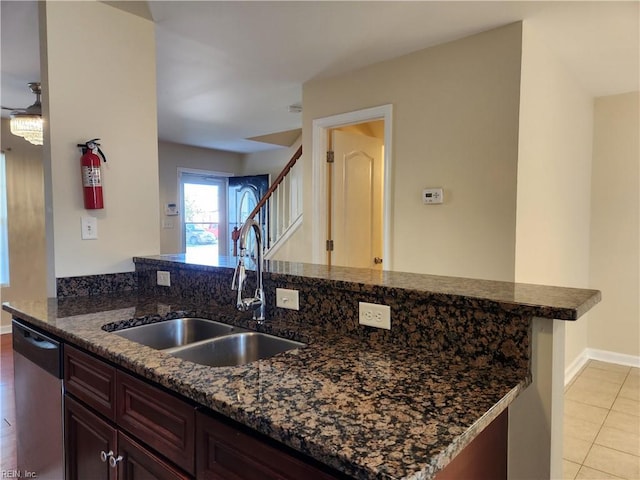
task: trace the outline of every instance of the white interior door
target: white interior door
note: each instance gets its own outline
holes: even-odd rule
[[[364,135],[332,130],[332,149],[334,153],[331,218],[331,238],[334,242],[331,258],[331,265],[367,268],[382,268],[382,264],[374,259],[382,259],[383,245],[383,142],[379,139]]]

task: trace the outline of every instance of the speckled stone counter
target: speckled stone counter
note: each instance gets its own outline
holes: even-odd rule
[[[221,274],[226,283],[229,266],[190,265],[185,258],[154,257],[137,260],[139,290],[109,295],[13,302],[4,306],[9,312],[160,385],[243,424],[357,479],[431,479],[515,399],[531,380],[528,367],[530,316],[559,311],[567,318],[576,317],[598,301],[599,292],[569,289],[551,289],[545,299],[544,287],[524,286],[486,282],[450,278],[450,292],[433,277],[338,269],[323,272],[321,266],[269,265],[268,278],[275,284],[297,285],[310,310],[302,313],[270,309],[270,322],[261,327],[220,300],[230,294],[222,289],[208,300],[198,286],[201,279],[177,281],[178,291],[145,289],[145,269],[170,269],[172,274],[185,275],[179,270],[192,269],[199,274]],[[308,346],[243,366],[214,368],[187,362],[129,341],[107,331],[136,323],[157,321],[189,313],[304,341]],[[359,299],[382,298],[392,303],[393,335],[358,325],[339,304]],[[432,282],[441,287],[428,290]],[[409,281],[413,289],[402,289]]]
[[[267,279],[277,281],[292,281],[296,283],[315,283],[320,279],[326,287],[355,292],[372,293],[383,296],[397,296],[399,289],[408,295],[419,295],[423,302],[454,303],[470,308],[494,309],[498,307],[525,316],[533,316],[566,320],[576,320],[601,300],[600,292],[596,290],[463,278],[356,268],[330,267],[322,265],[276,261],[266,261],[264,270]],[[159,268],[181,268],[204,272],[219,272],[233,269],[237,260],[232,257],[220,257],[207,262],[192,262],[187,254],[174,254],[134,258],[135,264]]]

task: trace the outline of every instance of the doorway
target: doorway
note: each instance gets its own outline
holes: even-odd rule
[[[332,242],[327,254],[327,265],[382,269],[383,258],[382,201],[384,193],[382,184],[384,152],[383,136],[384,122],[380,120],[331,129],[328,133],[330,149],[333,153],[333,162],[328,164],[328,209],[329,213],[327,236]]]
[[[181,248],[191,262],[210,262],[222,256],[233,256],[233,243],[230,238],[234,227],[240,228],[250,213],[269,188],[269,175],[233,176],[222,173],[178,168],[181,221]],[[256,219],[262,226],[265,249],[268,244],[268,205],[260,209]],[[253,241],[250,239],[249,251],[253,253]]]
[[[320,264],[389,269],[393,266],[391,238],[392,225],[391,210],[391,155],[392,105],[385,105],[319,119],[313,121],[312,146],[313,189],[312,196],[317,207],[326,206],[316,210],[311,222],[312,234],[312,261]],[[362,133],[363,127],[378,124],[383,144],[363,146],[354,138],[347,139],[346,147],[338,153],[333,144],[335,140],[342,141],[346,134]],[[332,148],[334,152],[334,166],[328,167],[327,152]],[[381,162],[376,162],[371,148],[380,150]],[[344,248],[341,252],[334,237],[337,233]],[[365,143],[371,144],[372,135],[359,135],[367,138]],[[327,240],[333,240],[333,253],[329,247]],[[376,241],[374,231],[382,232]],[[356,182],[357,187],[351,187],[350,180]],[[377,163],[382,163],[376,175]],[[362,248],[366,240],[366,248]]]
[[[219,253],[224,251],[226,247],[226,211],[227,183],[226,178],[214,176],[182,172],[180,178],[181,211],[183,212],[182,225],[182,247],[190,261],[205,261],[218,258]]]
[[[268,190],[270,183],[270,177],[267,173],[262,175],[240,176],[229,177],[228,182],[228,199],[229,203],[228,214],[228,231],[230,236],[235,227],[240,229],[256,206]],[[269,206],[267,202],[259,211],[255,218],[262,228],[263,249],[267,249],[270,243],[269,238]],[[255,237],[252,235],[248,235],[246,248],[250,255],[256,255],[255,248]],[[233,256],[235,255],[233,242],[229,242],[225,255]]]

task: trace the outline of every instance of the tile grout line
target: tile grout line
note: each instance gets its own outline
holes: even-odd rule
[[[607,412],[600,425],[594,439],[591,443],[583,461],[579,463],[565,458],[564,460],[579,466],[578,470],[572,479],[575,480],[583,467],[617,478],[621,478],[614,474],[598,469],[589,466],[584,463],[591,452],[594,445],[624,454],[630,455],[636,457],[640,457],[639,455],[596,443],[597,439],[605,425],[606,422],[612,412],[625,414],[625,412],[621,412],[617,410],[613,410],[613,406],[619,398],[627,399],[627,397],[621,397],[620,393],[624,385],[632,375],[634,370],[631,367],[626,373],[622,381],[619,386],[612,404],[607,408]],[[600,371],[608,371],[608,369],[603,369],[596,366],[587,364],[574,378],[567,387],[564,392],[565,396],[568,390],[582,375],[589,366]],[[596,406],[587,404],[575,399],[571,401],[592,407]],[[612,427],[606,427],[618,431],[625,431]],[[606,382],[609,383],[619,383],[617,382]]]
[[[631,454],[628,452],[623,451],[604,445],[596,443],[597,439],[612,411],[617,411],[612,409],[613,406],[618,398],[627,398],[625,397],[620,397],[620,393],[624,385],[631,375],[632,369],[629,369],[626,373],[624,378],[617,391],[614,399],[611,405],[607,410],[607,413],[602,422],[582,462],[580,462],[580,467],[573,478],[575,480],[580,471],[583,467],[618,478],[622,478],[612,473],[597,469],[589,466],[584,463],[588,457],[594,445],[598,445],[600,447],[609,449],[613,451],[634,456],[640,458],[640,455]],[[583,368],[578,374],[571,383],[572,384],[581,377],[586,368]],[[586,405],[593,406],[574,399],[573,401]],[[603,371],[607,371],[607,369],[599,369],[593,365],[593,368]],[[615,430],[619,430],[612,427],[606,427]],[[606,382],[610,384],[615,382]],[[565,459],[567,461],[571,462],[571,460]]]

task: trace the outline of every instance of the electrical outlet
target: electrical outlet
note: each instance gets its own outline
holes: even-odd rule
[[[276,288],[276,306],[282,308],[295,310],[299,310],[299,292],[295,290],[280,288]]]
[[[168,271],[157,271],[157,285],[161,286],[165,286],[169,287],[171,285],[170,278],[170,272]]]
[[[391,330],[390,313],[390,307],[386,305],[382,305],[363,302],[359,302],[359,324]]]

